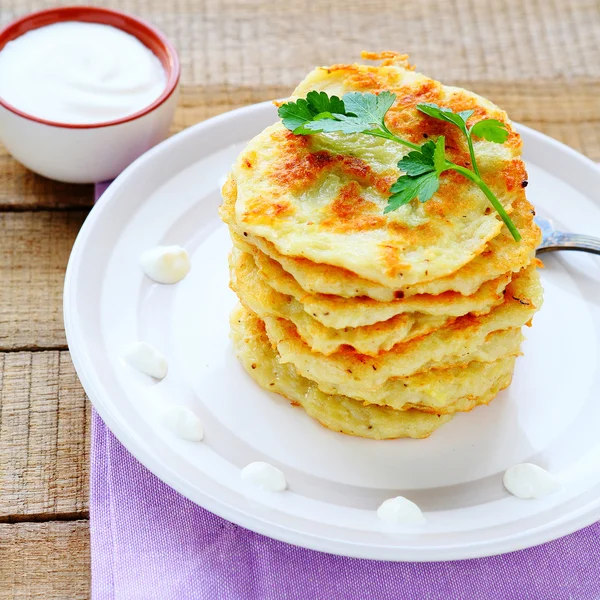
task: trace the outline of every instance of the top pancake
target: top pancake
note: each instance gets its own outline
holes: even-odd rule
[[[447,276],[472,260],[485,249],[487,242],[497,236],[504,225],[479,188],[456,173],[446,172],[441,177],[439,190],[429,202],[414,201],[384,216],[390,186],[400,174],[395,164],[408,150],[400,144],[365,135],[323,134],[296,136],[277,122],[252,140],[235,164],[232,175],[237,191],[233,217],[238,228],[269,241],[282,255],[299,257],[343,268],[368,280],[396,289]],[[411,70],[399,59],[386,61],[383,66],[343,65],[314,69],[295,91],[294,97],[303,97],[311,90],[321,90],[341,96],[348,91],[372,92],[393,91],[398,98],[386,117],[386,125],[396,134],[417,144],[445,134],[448,157],[458,164],[469,164],[468,148],[459,129],[453,125],[434,120],[414,108],[419,102],[433,102],[457,111],[475,109],[471,123],[484,118],[495,118],[507,124],[510,134],[506,143],[501,145],[475,140],[475,149],[482,176],[508,211],[515,200],[525,196],[521,183],[526,179],[526,171],[520,158],[521,144],[505,113],[486,100],[468,91],[445,86]]]

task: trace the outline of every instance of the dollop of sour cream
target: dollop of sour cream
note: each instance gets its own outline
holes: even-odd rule
[[[146,251],[141,255],[140,260],[141,265],[146,275],[155,281],[162,284],[173,284],[182,280],[189,273],[191,266],[188,254],[182,247],[174,245],[175,246],[157,246]]]
[[[402,496],[398,496],[384,501],[377,510],[377,515],[382,521],[396,525],[415,524],[424,524],[426,520],[420,508],[413,502]]]
[[[263,490],[273,492],[282,492],[287,488],[287,484],[285,476],[282,471],[270,464],[265,462],[254,462],[247,465],[241,472],[242,479]]]
[[[135,37],[115,27],[103,24],[68,21],[49,25],[29,31],[7,44],[0,52],[0,96],[16,108],[35,117],[66,124],[91,124],[111,121],[129,116],[152,104],[165,90],[167,79],[165,71],[156,55]]]
[[[179,438],[189,441],[198,442],[203,440],[204,435],[204,431],[202,423],[198,417],[187,407],[180,405],[172,405],[163,410],[161,416],[164,426]]]
[[[126,361],[133,367],[139,371],[158,379],[163,379],[168,374],[168,362],[164,355],[152,345],[144,341],[132,343],[127,349],[124,356]]]
[[[529,463],[523,463],[512,466],[506,470],[503,479],[504,486],[510,493],[517,497],[524,499],[536,499],[541,498],[556,492],[561,488],[561,483],[555,476],[537,465]]]

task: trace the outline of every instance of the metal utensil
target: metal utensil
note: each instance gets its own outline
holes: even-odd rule
[[[600,254],[600,238],[581,234],[557,231],[554,226],[551,220],[536,215],[535,221],[542,231],[543,240],[536,250],[536,254],[540,254],[546,252],[562,250],[577,250],[596,254]]]

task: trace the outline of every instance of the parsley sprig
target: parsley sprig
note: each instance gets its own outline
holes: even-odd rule
[[[469,127],[466,123],[475,111],[469,110],[455,113],[449,108],[430,103],[417,104],[417,109],[430,117],[453,124],[461,130],[466,138],[471,160],[472,170],[449,161],[446,156],[444,136],[440,136],[436,141],[430,140],[421,145],[402,139],[391,132],[385,123],[385,117],[397,96],[387,90],[377,95],[371,93],[349,92],[341,99],[336,96],[329,96],[324,92],[310,91],[306,98],[283,104],[279,109],[279,115],[287,129],[298,135],[338,132],[348,134],[360,133],[395,141],[412,150],[398,162],[398,168],[404,173],[390,188],[391,194],[384,212],[392,212],[416,198],[421,202],[427,202],[439,189],[440,176],[443,172],[451,170],[456,171],[477,185],[486,196],[500,216],[516,241],[521,240],[521,235],[498,199],[481,176],[474,151],[473,135],[495,143],[505,143],[509,134],[505,124],[495,119],[483,119]]]

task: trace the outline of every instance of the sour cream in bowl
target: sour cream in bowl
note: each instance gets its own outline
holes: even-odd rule
[[[113,178],[138,157],[167,136],[177,102],[180,68],[176,51],[164,35],[140,19],[112,10],[94,7],[66,7],[47,10],[29,15],[13,23],[0,32],[0,140],[17,160],[35,172],[54,179],[75,183],[89,183]]]

